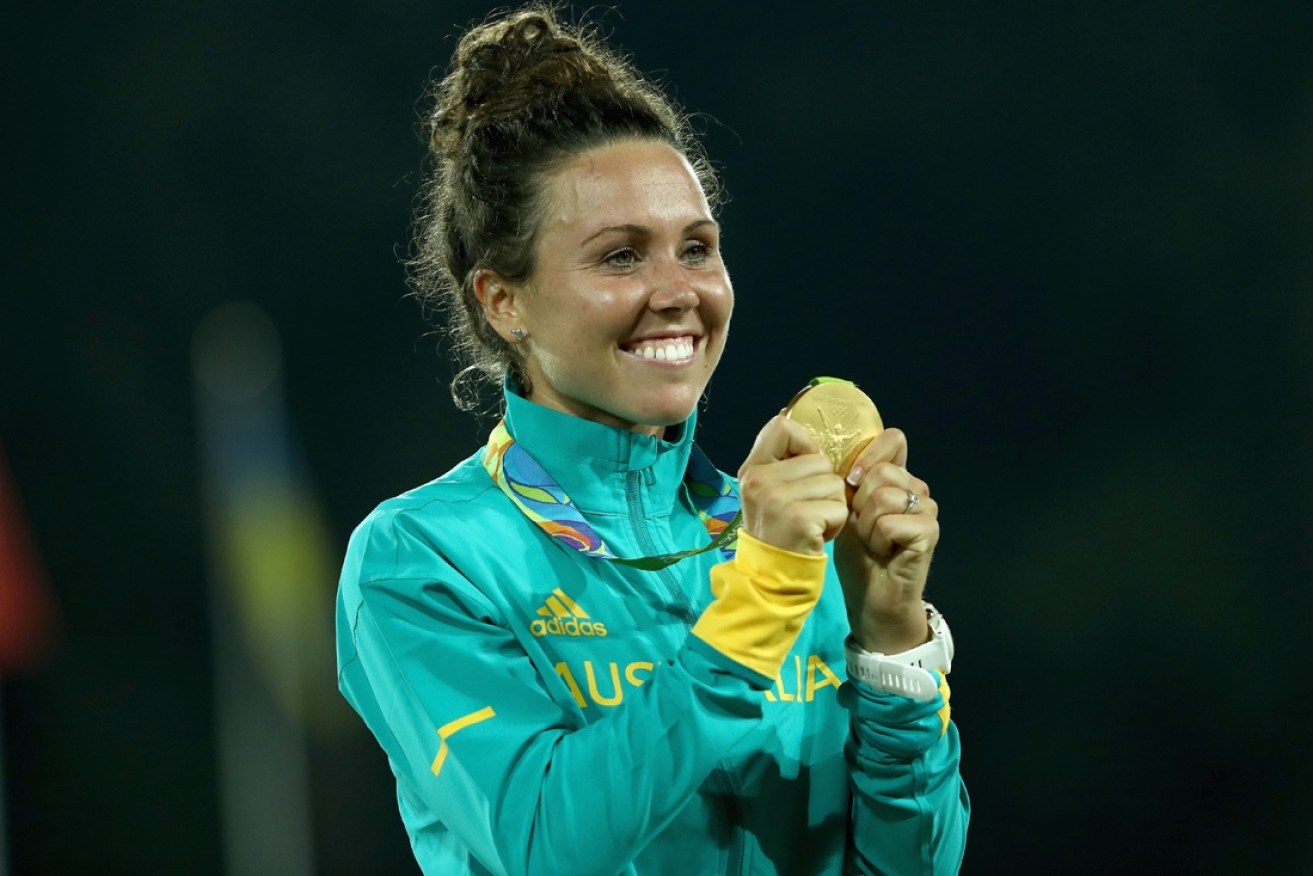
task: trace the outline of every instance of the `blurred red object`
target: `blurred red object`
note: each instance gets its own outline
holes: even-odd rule
[[[0,677],[33,671],[53,652],[59,626],[54,601],[38,558],[38,554],[22,511],[4,452],[0,447]]]

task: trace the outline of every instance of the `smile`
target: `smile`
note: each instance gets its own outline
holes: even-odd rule
[[[644,340],[625,345],[620,349],[632,356],[650,361],[659,361],[681,363],[693,359],[696,341],[692,335],[676,337]]]

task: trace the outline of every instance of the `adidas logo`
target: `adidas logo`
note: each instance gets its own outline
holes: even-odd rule
[[[550,635],[606,637],[607,633],[605,625],[600,622],[593,622],[587,612],[563,592],[560,588],[556,588],[536,613],[546,619],[534,619],[529,627],[534,638]]]

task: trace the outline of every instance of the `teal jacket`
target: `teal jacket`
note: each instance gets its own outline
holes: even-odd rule
[[[397,781],[399,805],[418,862],[426,874],[722,874],[955,873],[962,859],[970,806],[959,773],[958,729],[936,716],[944,700],[920,703],[847,682],[843,646],[847,625],[840,585],[829,563],[821,595],[774,679],[743,666],[689,632],[712,598],[710,569],[724,559],[714,550],[654,573],[591,558],[551,540],[513,505],[483,469],[481,450],[439,479],[381,504],[353,533],[343,567],[337,611],[339,687],[384,748]],[[617,556],[678,552],[710,540],[682,485],[696,419],[690,418],[670,442],[619,430],[545,409],[508,391],[506,421],[510,433],[556,479]]]

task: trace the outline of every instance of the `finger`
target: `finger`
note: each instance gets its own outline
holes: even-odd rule
[[[878,498],[854,513],[849,525],[853,525],[857,534],[876,556],[890,556],[899,548],[918,550],[932,550],[939,538],[938,507],[932,499],[923,499],[916,507],[926,513],[900,513],[906,503],[906,491],[901,492],[901,501],[897,498],[898,492],[880,493]],[[890,504],[899,504],[898,508],[892,512],[887,509]]]
[[[783,549],[801,553],[820,553],[825,542],[834,538],[842,529],[848,518],[848,509],[844,499],[832,497],[792,501],[745,513],[743,529],[754,537]]]
[[[842,499],[824,498],[820,499],[794,502],[782,509],[782,514],[790,518],[789,525],[801,529],[811,522],[815,521],[820,523],[824,542],[834,538],[848,522],[849,510]]]
[[[834,474],[828,459],[821,453],[811,453],[780,460],[765,461],[753,464],[746,462],[739,472],[739,488],[741,496],[759,501],[767,500],[770,493],[786,488],[794,482],[818,478],[830,489],[837,490],[841,496],[843,492],[843,482]]]
[[[823,514],[823,518],[825,522],[825,528],[823,536],[824,541],[828,542],[837,537],[847,523],[850,512],[848,507],[842,496],[836,501],[828,502]]]
[[[878,516],[901,514],[930,516],[937,519],[938,509],[937,503],[927,496],[923,496],[909,488],[889,485],[883,485],[868,492],[869,481],[854,499],[853,509],[860,514],[869,510]]]
[[[892,487],[905,492],[909,491],[924,499],[930,497],[929,484],[909,473],[906,469],[891,462],[882,462],[863,474],[860,482],[852,497],[852,503],[855,508],[862,507],[870,500],[870,496],[881,490]]]
[[[785,505],[789,503],[816,500],[832,500],[841,502],[847,507],[842,480],[835,475],[822,456],[819,467],[810,457],[798,457],[746,470],[740,480],[740,492],[745,502],[755,505]]]
[[[892,554],[896,548],[919,554],[930,554],[937,544],[940,534],[939,522],[935,519],[922,515],[912,515],[884,515],[876,519],[875,530],[884,542],[890,545],[887,553]]]
[[[905,434],[898,428],[887,428],[866,444],[851,467],[847,479],[852,486],[860,485],[864,474],[880,463],[888,463],[905,468],[908,456],[908,446]]]
[[[754,444],[744,462],[744,467],[780,460],[785,460],[795,456],[820,453],[820,448],[808,432],[799,424],[782,416],[776,416],[766,423],[755,439]]]

